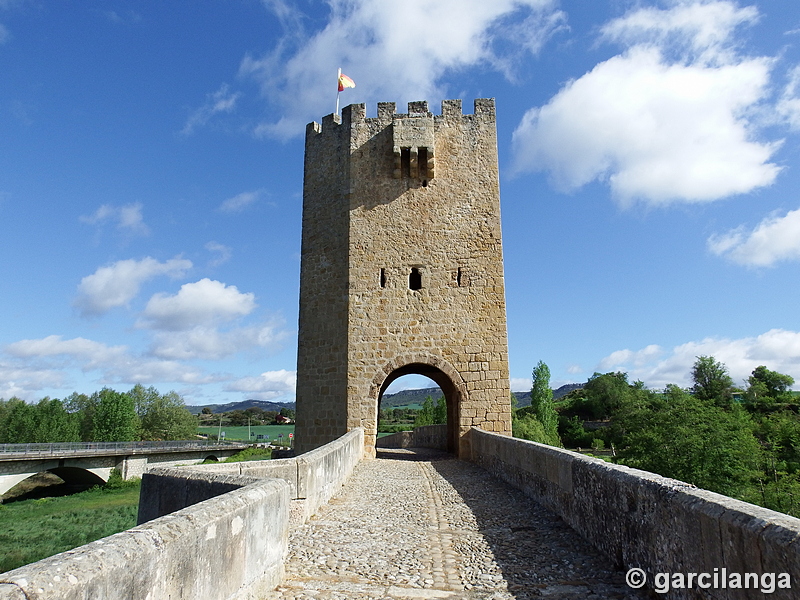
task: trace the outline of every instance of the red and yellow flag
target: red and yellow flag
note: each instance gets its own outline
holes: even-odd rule
[[[354,88],[355,84],[353,80],[349,77],[341,73],[340,70],[338,78],[338,91],[340,92],[347,88]]]

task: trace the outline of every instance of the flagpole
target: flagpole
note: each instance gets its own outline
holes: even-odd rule
[[[339,97],[340,95],[339,84],[341,76],[341,68],[338,69],[337,82],[337,92],[336,105],[336,109],[335,114],[338,115],[339,111]]]

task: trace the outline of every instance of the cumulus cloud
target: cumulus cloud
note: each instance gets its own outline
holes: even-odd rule
[[[265,372],[256,377],[245,377],[232,382],[225,386],[226,391],[244,392],[249,398],[265,400],[271,400],[289,394],[294,394],[296,386],[296,371],[278,370]]]
[[[102,314],[113,308],[125,305],[137,295],[142,284],[148,280],[161,275],[166,275],[174,278],[182,276],[192,265],[191,261],[177,257],[162,263],[150,256],[140,260],[129,259],[118,261],[108,266],[101,267],[91,275],[84,277],[78,287],[78,295],[73,303],[83,316],[94,316]]]
[[[208,94],[204,103],[190,114],[183,128],[180,133],[185,136],[191,135],[197,128],[206,125],[211,118],[220,113],[229,113],[234,112],[240,93],[230,91],[228,84],[223,84],[215,93]]]
[[[650,388],[662,388],[671,383],[686,387],[691,386],[691,369],[698,356],[712,356],[727,366],[735,383],[742,384],[757,366],[764,365],[773,370],[788,374],[800,382],[800,332],[778,329],[773,329],[757,336],[736,339],[718,338],[708,338],[698,341],[693,341],[674,347],[670,352],[653,345],[639,351],[623,350],[614,352],[600,361],[597,371],[622,370],[628,372],[630,379],[644,381]]]
[[[708,247],[712,253],[725,257],[741,265],[760,267],[769,267],[780,261],[800,260],[800,209],[789,211],[783,216],[774,214],[767,217],[751,231],[746,231],[743,226],[721,234],[712,235],[708,240]]]
[[[256,308],[254,293],[240,293],[236,286],[229,286],[221,282],[204,278],[199,281],[182,285],[178,293],[170,296],[161,292],[152,296],[146,305],[140,326],[167,331],[184,331],[200,326],[207,326],[219,323],[224,323],[249,314]]]
[[[78,217],[81,222],[94,225],[102,224],[109,221],[115,223],[118,229],[137,235],[145,235],[149,234],[149,229],[143,221],[141,202],[120,206],[119,207],[105,204],[100,206],[92,215]]]
[[[22,394],[29,400],[36,391],[47,388],[64,388],[68,383],[67,371],[71,369],[77,369],[83,372],[100,372],[100,385],[169,382],[192,384],[209,383],[220,380],[221,376],[211,375],[182,362],[132,354],[127,346],[112,346],[82,337],[64,339],[56,334],[38,339],[27,339],[9,344],[4,348],[4,354],[11,359],[7,364],[0,364],[0,397],[4,389],[15,390],[17,395]]]
[[[510,387],[511,391],[516,392],[526,392],[531,390],[532,386],[532,380],[529,378],[510,378]]]
[[[482,65],[510,74],[516,53],[536,52],[566,21],[564,13],[555,9],[555,0],[440,0],[433,3],[426,0],[410,0],[399,6],[384,0],[328,0],[330,14],[324,29],[308,34],[303,29],[301,16],[284,2],[269,2],[271,7],[288,30],[273,51],[261,57],[246,56],[242,62],[239,73],[258,82],[264,95],[280,107],[281,119],[264,123],[255,130],[257,134],[287,138],[302,133],[307,122],[330,112],[331,95],[338,66],[354,79],[359,87],[348,91],[345,102],[372,102],[390,97],[403,101],[446,96],[441,78],[448,72]]]
[[[757,142],[755,125],[749,115],[768,97],[773,59],[766,57],[747,57],[739,55],[734,34],[736,27],[753,23],[758,15],[754,8],[740,8],[728,1],[677,3],[670,9],[637,9],[603,27],[600,39],[624,44],[626,51],[603,62],[577,80],[570,81],[544,106],[532,108],[524,116],[513,135],[514,163],[517,172],[548,171],[555,186],[569,192],[595,180],[607,183],[618,201],[624,205],[640,200],[656,206],[676,202],[709,202],[771,184],[781,169],[769,161],[781,143]]]
[[[215,327],[199,326],[183,331],[163,331],[155,333],[150,354],[163,359],[188,360],[192,359],[219,360],[238,353],[256,348],[274,349],[286,338],[287,332],[281,328],[282,324],[278,321],[231,328],[224,330]]]
[[[218,209],[219,211],[229,213],[241,212],[260,198],[264,190],[256,190],[241,193],[225,200],[221,204]]]

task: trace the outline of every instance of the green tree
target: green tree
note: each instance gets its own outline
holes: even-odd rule
[[[194,438],[197,432],[198,418],[187,409],[182,398],[174,391],[162,395],[153,387],[146,388],[138,384],[127,393],[133,399],[141,425],[140,437],[144,440],[180,440]]]
[[[75,415],[78,423],[80,441],[92,441],[93,421],[95,408],[96,408],[97,395],[89,396],[74,392],[70,396],[64,399],[63,404],[68,412]]]
[[[80,442],[79,416],[68,412],[61,400],[45,397],[36,404],[33,411],[35,423],[29,441],[33,443],[71,442]]]
[[[769,409],[776,403],[791,401],[792,397],[790,389],[795,380],[790,376],[773,371],[762,365],[756,368],[748,379],[748,386],[745,397],[749,407],[764,410]]]
[[[624,464],[681,480],[725,495],[738,496],[745,492],[752,478],[757,472],[761,449],[752,433],[753,423],[746,411],[735,406],[725,410],[715,405],[712,398],[704,399],[688,394],[676,386],[669,386],[663,395],[652,394],[645,405],[634,405],[617,415],[625,432],[624,441],[620,455]]]
[[[558,416],[553,401],[553,394],[550,384],[550,371],[548,366],[544,362],[540,360],[534,368],[532,373],[531,405],[530,407],[532,415],[541,423],[547,437],[553,440],[558,440]],[[555,445],[560,445],[560,441]]]
[[[414,422],[413,426],[417,427],[438,424],[447,424],[447,412],[445,398],[441,397],[434,403],[433,397],[429,395],[426,398],[421,409],[418,413]]]
[[[4,402],[3,413],[3,420],[0,424],[0,442],[7,443],[29,443],[34,434],[35,424],[35,408],[18,398],[14,397]]]
[[[694,384],[692,390],[695,396],[701,400],[708,400],[723,408],[731,405],[733,389],[733,381],[729,375],[727,367],[710,356],[699,356],[693,366],[691,375]]]
[[[108,388],[104,388],[99,392],[93,394],[94,413],[92,421],[92,441],[104,442],[133,441],[139,439],[139,419],[136,413],[134,400],[128,394],[117,392]]]

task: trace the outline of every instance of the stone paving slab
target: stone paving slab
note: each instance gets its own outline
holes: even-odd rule
[[[645,593],[627,588],[622,573],[556,516],[479,467],[433,450],[379,450],[379,459],[360,461],[347,485],[307,523],[291,527],[285,581],[267,600],[489,599],[494,600],[541,598],[572,600],[634,599],[651,597]]]

